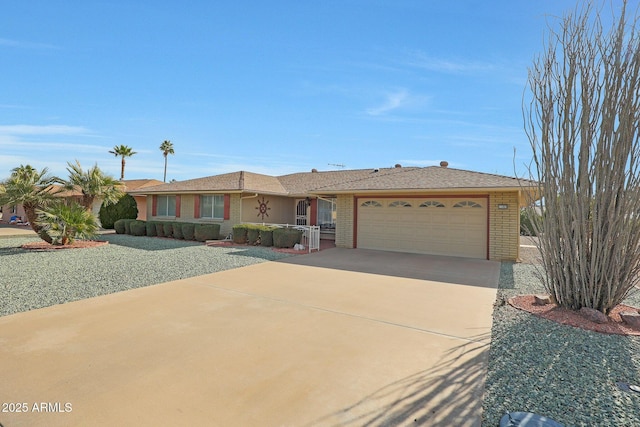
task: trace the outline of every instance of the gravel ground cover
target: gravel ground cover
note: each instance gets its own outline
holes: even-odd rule
[[[526,411],[550,417],[567,426],[640,426],[640,394],[621,391],[616,385],[617,381],[640,385],[640,337],[631,337],[601,334],[558,324],[516,309],[502,302],[514,295],[542,293],[544,289],[535,275],[535,266],[531,264],[517,264],[504,262],[502,266],[497,301],[493,316],[492,337],[483,405],[483,426],[498,426],[500,418],[505,412]],[[640,308],[640,293],[634,293],[624,303]]]
[[[99,238],[110,242],[107,246],[85,249],[71,249],[59,251],[35,251],[20,249],[21,244],[38,240],[34,237],[0,238],[0,316],[131,289],[225,270],[290,256],[261,247],[225,248],[208,247],[200,243],[166,239],[109,234]]]

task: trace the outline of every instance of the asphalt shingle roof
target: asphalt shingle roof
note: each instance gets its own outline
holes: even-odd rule
[[[417,167],[408,167],[310,172],[303,172],[278,176],[265,175],[242,171],[146,187],[131,191],[134,194],[201,192],[251,192],[293,196],[301,196],[310,193],[322,193],[358,191],[417,190],[496,188],[516,188],[522,185],[533,186],[534,182],[506,176],[435,166],[421,168]]]

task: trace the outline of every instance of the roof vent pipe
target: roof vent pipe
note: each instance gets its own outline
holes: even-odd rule
[[[403,166],[401,164],[397,163],[396,165],[395,163],[395,168],[400,168]]]
[[[316,173],[319,171],[315,168],[314,168],[312,169],[311,170],[312,173]]]
[[[449,167],[448,166],[448,162],[446,161],[441,161],[440,163],[440,167],[445,168]]]

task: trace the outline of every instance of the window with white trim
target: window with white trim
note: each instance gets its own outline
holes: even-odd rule
[[[162,216],[175,217],[176,213],[176,196],[158,195],[157,198],[157,216]]]
[[[224,217],[224,195],[209,195],[205,196],[200,196],[200,217],[203,218],[220,219],[221,221]]]

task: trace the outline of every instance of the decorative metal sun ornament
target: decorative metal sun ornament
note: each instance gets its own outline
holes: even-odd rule
[[[269,218],[268,211],[272,209],[268,206],[269,201],[265,199],[263,195],[262,200],[258,199],[257,202],[258,202],[258,206],[254,208],[259,211],[258,212],[257,216],[264,220],[265,216]]]

